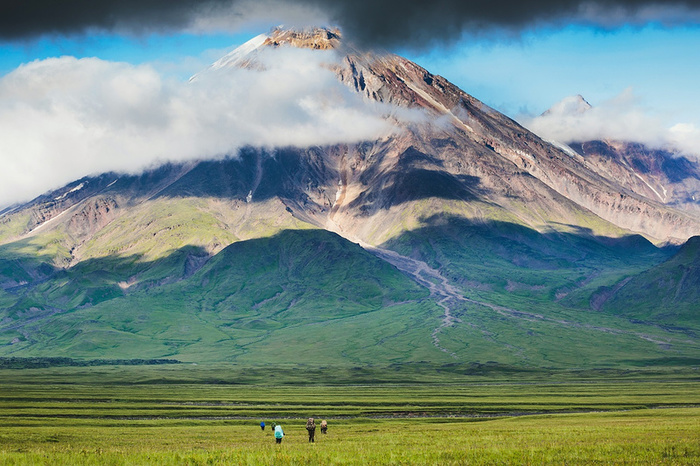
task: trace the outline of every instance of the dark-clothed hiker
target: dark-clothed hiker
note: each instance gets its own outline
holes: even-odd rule
[[[306,428],[309,434],[309,442],[314,442],[315,432],[316,426],[313,418],[309,418],[306,425]]]
[[[327,432],[327,422],[326,420],[322,420],[320,424],[320,429],[322,434],[326,434]]]
[[[265,429],[265,425],[264,421],[261,421],[260,423],[260,427],[263,432]]]
[[[274,429],[274,433],[275,439],[277,444],[281,444],[284,434],[281,425],[277,424]]]

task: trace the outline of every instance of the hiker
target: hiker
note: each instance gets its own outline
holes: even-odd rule
[[[260,427],[263,432],[265,429],[265,422],[263,421],[260,422]]]
[[[277,444],[281,444],[284,434],[281,425],[277,424],[274,429],[274,433],[275,439]]]
[[[326,434],[327,432],[327,422],[326,420],[322,420],[320,424],[320,429],[322,434]]]
[[[313,418],[309,418],[306,425],[306,428],[309,434],[309,442],[313,443],[315,441],[314,439],[316,426]]]

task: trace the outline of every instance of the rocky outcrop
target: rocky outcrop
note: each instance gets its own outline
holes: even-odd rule
[[[99,197],[89,200],[84,203],[77,212],[73,213],[67,224],[68,232],[72,235],[79,241],[89,238],[112,221],[118,214],[118,205],[115,199],[108,197]]]
[[[279,46],[286,45],[299,48],[306,48],[318,50],[324,50],[339,48],[341,38],[340,31],[336,29],[314,28],[300,29],[302,30],[291,29],[275,28],[263,43],[264,46]]]
[[[60,189],[52,191],[37,198],[20,209],[16,209],[15,212],[22,210],[29,213],[29,217],[23,229],[20,230],[18,236],[23,236],[46,224],[80,203],[84,200],[99,193],[108,183],[109,175],[92,178],[84,178],[68,185]],[[10,216],[7,216],[1,221],[6,222],[10,220]]]

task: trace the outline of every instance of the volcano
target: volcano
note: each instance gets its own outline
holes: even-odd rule
[[[252,364],[324,364],[491,363],[519,367],[610,367],[698,355],[700,320],[684,307],[682,319],[674,323],[673,311],[658,312],[669,300],[638,297],[633,317],[623,312],[625,300],[610,298],[628,282],[639,283],[677,252],[678,246],[700,232],[700,216],[692,209],[684,209],[618,178],[602,161],[547,142],[444,79],[395,54],[361,51],[344,42],[340,31],[323,28],[302,30],[279,29],[255,38],[191,79],[197,81],[235,69],[261,74],[276,50],[307,49],[328,58],[323,66],[366,105],[376,106],[390,130],[375,140],[307,147],[245,147],[223,159],[165,165],[138,175],[109,173],[83,178],[25,204],[6,209],[0,218],[0,356],[175,358],[183,361]]]

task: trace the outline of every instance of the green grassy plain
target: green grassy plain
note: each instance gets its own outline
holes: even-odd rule
[[[310,368],[140,367],[94,368],[63,367],[50,369],[0,370],[0,464],[456,464],[699,464],[700,454],[700,385],[693,370],[607,374],[497,374],[457,377],[435,375],[430,383],[368,383],[329,385]],[[309,445],[304,427],[306,417],[329,420],[328,435],[317,432],[317,442]],[[260,420],[282,423],[286,436],[281,445],[276,445],[269,427],[263,433],[258,426]],[[240,383],[248,371],[266,383]]]
[[[331,420],[328,435],[318,434],[318,441],[312,445],[307,442],[303,419],[282,421],[287,434],[281,445],[276,445],[270,432],[261,432],[254,421],[187,421],[129,422],[87,425],[2,428],[0,458],[2,464],[366,464],[697,464],[700,459],[697,437],[700,430],[700,409],[675,410],[665,410],[507,418],[477,422],[449,419],[373,420]]]

